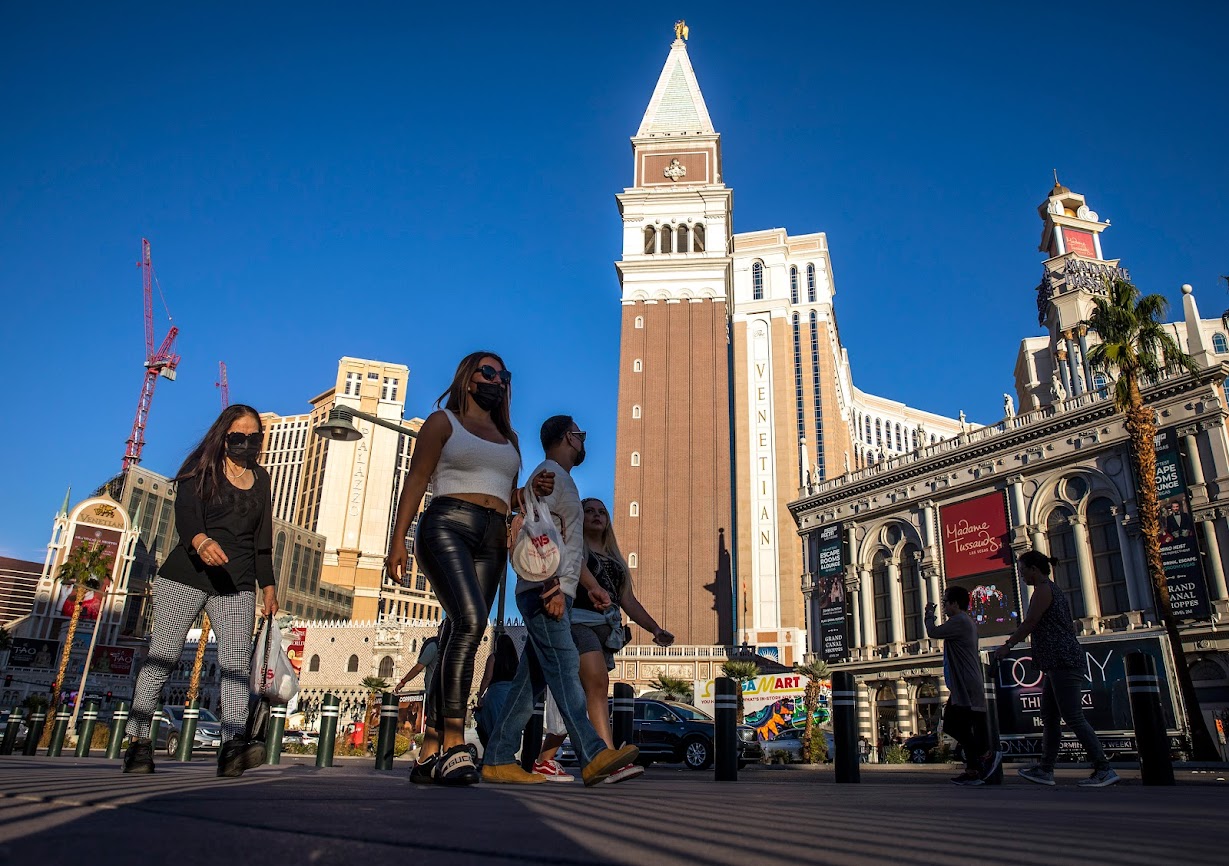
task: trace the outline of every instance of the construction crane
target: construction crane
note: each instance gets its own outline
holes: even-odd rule
[[[139,463],[145,442],[145,430],[158,377],[174,380],[180,356],[171,352],[179,329],[172,323],[160,346],[155,351],[152,294],[153,286],[156,281],[153,272],[149,241],[142,238],[142,260],[136,264],[142,270],[145,332],[145,372],[132,431],[127,441],[123,464],[124,471]],[[172,318],[167,310],[168,322]],[[162,304],[166,310],[165,297]]]
[[[221,404],[223,410],[229,406],[229,393],[226,363],[219,361],[219,381],[215,383],[215,387],[219,387]]]

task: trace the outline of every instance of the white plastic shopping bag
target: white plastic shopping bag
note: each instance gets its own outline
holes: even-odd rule
[[[281,634],[270,616],[262,620],[255,640],[251,661],[251,689],[253,693],[274,705],[286,705],[299,693],[299,684],[292,666],[283,646]]]
[[[554,576],[560,565],[562,540],[549,509],[533,493],[532,482],[524,487],[525,509],[514,520],[512,528],[513,547],[511,553],[513,570],[522,578],[529,581],[544,581]]]

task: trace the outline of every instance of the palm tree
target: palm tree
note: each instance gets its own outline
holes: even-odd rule
[[[74,603],[57,673],[52,692],[52,704],[49,714],[56,709],[60,701],[60,693],[66,674],[86,590],[98,588],[110,575],[113,564],[102,543],[94,544],[85,542],[71,550],[59,569],[58,578],[60,582],[74,587]],[[100,609],[99,616],[104,615]]]
[[[754,661],[746,660],[730,659],[722,664],[722,670],[724,675],[735,680],[739,683],[739,689],[737,695],[737,720],[741,724],[744,717],[744,705],[742,685],[745,681],[755,678],[760,673],[758,664]]]
[[[693,691],[691,683],[681,678],[672,677],[661,673],[657,678],[649,683],[653,689],[663,692],[666,700],[672,700],[690,704],[693,700]]]
[[[1218,754],[1202,716],[1171,605],[1161,557],[1157,503],[1155,444],[1156,426],[1152,409],[1146,406],[1141,390],[1141,380],[1159,375],[1167,366],[1179,366],[1193,373],[1198,369],[1165,329],[1164,318],[1169,303],[1157,293],[1141,297],[1139,290],[1126,279],[1116,278],[1107,283],[1108,299],[1097,297],[1088,325],[1102,341],[1090,349],[1087,357],[1092,368],[1115,378],[1114,407],[1125,414],[1138,488],[1138,513],[1147,569],[1160,617],[1168,635],[1196,760],[1218,760]]]
[[[802,753],[808,762],[815,763],[817,759],[818,750],[812,751],[812,741],[814,730],[814,717],[818,709],[821,686],[823,681],[829,679],[831,671],[828,664],[821,660],[815,660],[797,668],[797,672],[807,677],[807,684],[804,691],[804,707],[806,718],[802,744]]]
[[[211,623],[207,613],[202,613],[201,631],[192,669],[189,687],[186,701],[190,702],[198,696],[200,679]]]
[[[8,629],[0,626],[0,651],[6,650],[11,646],[12,640],[12,636]]]

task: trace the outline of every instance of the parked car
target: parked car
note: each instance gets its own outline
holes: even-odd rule
[[[713,746],[715,725],[712,717],[696,707],[684,703],[654,699],[636,699],[634,705],[634,743],[641,749],[637,763],[647,767],[655,762],[682,763],[694,770],[703,770],[712,766],[715,755]],[[763,754],[763,749],[756,736],[755,729],[741,724],[738,728],[740,768],[759,760]],[[557,754],[561,762],[572,763],[576,761],[570,742],[566,741]]]
[[[908,756],[908,760],[913,763],[926,763],[932,751],[946,743],[953,748],[952,757],[957,760],[963,760],[963,753],[958,744],[950,737],[936,735],[933,731],[911,736],[904,741],[903,746]]]
[[[763,743],[763,751],[770,756],[775,752],[786,752],[789,762],[800,762],[804,760],[803,745],[804,728],[789,728],[778,732],[777,736],[773,739]],[[832,732],[816,725],[812,735],[820,735],[824,737],[830,760],[834,750],[834,740]]]
[[[163,708],[157,739],[154,745],[155,750],[165,748],[167,755],[173,757],[178,749],[183,722],[184,706],[167,704]],[[209,709],[201,708],[193,744],[193,752],[217,751],[221,744],[220,720]]]
[[[282,739],[283,745],[295,745],[310,746],[318,744],[318,734],[312,732],[295,730],[284,731]]]

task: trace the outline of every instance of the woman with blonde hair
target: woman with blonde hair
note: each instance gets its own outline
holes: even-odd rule
[[[499,585],[504,578],[507,555],[507,514],[518,493],[517,483],[521,462],[518,439],[510,421],[510,374],[499,355],[481,350],[462,359],[451,383],[420,430],[399,502],[387,563],[388,574],[400,580],[409,562],[405,538],[430,483],[434,495],[418,524],[415,547],[418,560],[446,614],[439,641],[439,655],[434,684],[429,684],[428,727],[441,735],[425,739],[410,780],[455,786],[476,784],[481,779],[464,739],[464,722],[472,686],[475,658]],[[543,472],[532,482],[539,496],[553,491],[553,474]]]

